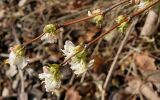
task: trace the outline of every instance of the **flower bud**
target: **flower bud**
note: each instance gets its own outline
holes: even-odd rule
[[[102,13],[100,9],[96,9],[96,10],[91,11],[93,12],[89,11],[88,12],[88,16],[93,16],[97,14],[100,14],[98,15],[93,18],[92,17],[92,21],[94,24],[95,22],[97,26],[100,26],[102,23],[104,18],[102,14],[99,13]]]
[[[43,30],[44,34],[45,33],[41,38],[41,40],[44,40],[49,43],[53,43],[57,42],[57,40],[59,36],[58,32],[59,34],[59,30],[55,27],[57,26],[53,24],[49,24],[45,26]]]
[[[119,28],[117,28],[119,32],[124,32],[128,26],[127,22],[126,22],[121,23],[124,19],[126,18],[122,15],[118,16],[118,18],[116,20],[117,23],[120,23],[122,24],[119,26],[117,27]]]
[[[25,57],[24,58],[25,52],[24,47],[23,47],[20,45],[15,45],[15,46],[10,48],[11,52],[10,52],[8,61],[9,63],[12,67],[15,66],[19,67],[19,68],[23,69],[28,63]]]

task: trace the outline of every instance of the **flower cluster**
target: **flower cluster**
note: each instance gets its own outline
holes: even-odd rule
[[[59,69],[60,66],[57,64],[49,64],[48,67],[46,66],[43,67],[43,73],[39,74],[39,78],[42,80],[44,80],[45,86],[45,88],[47,92],[51,92],[55,89],[59,88],[61,84],[61,73]]]
[[[93,64],[94,62],[94,60],[89,60],[91,61],[87,62],[87,53],[85,50],[83,45],[81,45],[75,46],[71,41],[67,40],[65,43],[64,48],[62,51],[63,52],[65,57],[65,62],[69,61],[67,62],[70,64],[70,68],[74,71],[74,74],[79,75],[86,72]],[[64,30],[61,30],[60,26],[65,26],[70,25],[74,23],[79,23],[77,22],[83,21],[87,19],[92,18],[92,22],[94,22],[97,26],[101,26],[104,19],[104,16],[103,16],[106,11],[102,11],[99,9],[95,9],[97,10],[89,11],[88,10],[88,15],[89,17],[75,21],[60,25],[50,24],[46,25],[43,30],[43,34],[41,35],[37,38],[27,44],[27,45],[32,42],[40,38],[48,43],[56,43],[59,37],[59,33],[63,31]],[[48,64],[48,66],[44,66],[43,69],[43,73],[39,74],[39,76],[40,80],[44,80],[45,88],[47,92],[52,92],[55,90],[53,89],[58,89],[61,85],[61,81],[62,75],[60,69],[60,65],[63,65],[63,63],[61,64]],[[11,51],[9,55],[9,59],[8,61],[11,67],[23,69],[28,63],[25,57],[24,58],[25,52],[25,48],[20,45],[16,45],[10,49]],[[121,15],[116,19],[116,23],[120,24],[118,25],[117,26],[119,32],[124,32],[126,29],[128,25],[127,22],[123,22],[122,24],[122,21],[125,21],[125,17],[122,15]],[[132,0],[129,2],[136,4],[137,4],[138,8],[143,8],[151,2],[151,0]],[[113,29],[117,27],[114,26],[115,27],[111,27],[111,29],[105,33],[104,33],[95,39],[90,42],[89,44],[91,44],[100,39],[106,34],[113,30]],[[113,9],[114,7],[114,6],[110,8]],[[140,13],[135,13],[138,14]],[[136,15],[132,16],[133,17]]]
[[[21,69],[23,69],[28,63],[25,57],[24,58],[25,52],[24,47],[23,47],[20,45],[15,45],[15,46],[10,48],[10,51],[12,52],[10,52],[8,61],[11,67],[15,67],[15,66]]]
[[[64,50],[62,50],[62,51],[66,57],[66,59],[70,57],[76,53],[77,52],[79,52],[78,54],[77,54],[71,58],[71,60],[69,64],[71,65],[71,69],[73,70],[75,74],[79,75],[85,72],[86,70],[87,72],[87,69],[93,65],[94,61],[95,60],[91,60],[88,64],[86,61],[86,52],[83,50],[81,49],[83,49],[82,46],[78,45],[79,46],[75,46],[71,41],[66,41],[64,46]],[[80,53],[79,51],[81,51]]]
[[[93,16],[97,14],[101,14],[96,16],[92,19],[92,22],[96,23],[97,26],[101,25],[103,21],[103,15],[101,13],[103,12],[99,9],[97,9],[95,10],[91,11],[93,12],[89,11],[88,12],[88,16]]]
[[[45,33],[41,38],[41,40],[44,40],[49,43],[56,43],[58,38],[59,38],[59,33],[58,35],[59,31],[56,27],[57,26],[53,24],[49,24],[45,26],[43,30],[43,33]]]
[[[76,46],[70,41],[66,41],[64,46],[64,50],[61,51],[64,53],[65,57],[65,59],[67,59],[71,57],[72,56],[74,57],[72,57],[70,62],[69,64],[71,65],[71,69],[75,72],[74,73],[78,75],[83,73],[88,70],[87,69],[93,65],[94,61],[95,60],[91,60],[88,64],[86,61],[86,53],[83,49],[83,52],[82,50],[82,46]],[[45,86],[45,88],[47,92],[51,92],[55,89],[59,88],[61,84],[61,78],[62,76],[60,70],[60,65],[58,64],[49,64],[48,67],[46,66],[43,67],[43,73],[39,74],[39,78],[42,80],[44,80]],[[76,52],[77,53],[78,51],[79,53],[74,56],[73,56]],[[81,51],[81,52],[79,52],[79,51]]]
[[[123,22],[123,24],[122,22],[120,26],[118,26],[118,31],[120,32],[124,32],[128,26],[127,22]],[[119,23],[123,21],[125,17],[122,15],[118,16],[118,18],[116,20],[117,23]]]

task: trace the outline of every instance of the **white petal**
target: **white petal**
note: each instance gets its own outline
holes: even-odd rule
[[[81,62],[73,62],[71,61],[70,65],[71,63],[71,68],[74,72],[74,73],[79,75],[80,74],[85,73],[83,72],[87,71],[87,67],[85,62],[84,61],[84,60],[79,61]]]
[[[45,34],[41,37],[41,40],[44,40],[48,38],[48,34],[47,33]]]
[[[82,68],[81,64],[72,64],[71,67],[72,70],[78,70],[81,66]]]
[[[88,11],[88,16],[92,16],[92,15],[91,11]]]
[[[27,66],[28,62],[27,62],[26,58],[23,57],[19,59],[19,63],[17,63],[17,66],[22,69]]]
[[[46,78],[48,79],[45,79],[45,87],[47,92],[50,92],[54,90],[55,89],[59,88],[61,84],[61,81],[57,81],[50,78]]]
[[[12,51],[9,55],[9,63],[11,67],[14,66],[16,66],[22,69],[29,63],[27,61],[24,57],[20,56],[15,56],[17,55],[13,52]]]
[[[79,75],[87,71],[88,70],[84,68],[80,68],[82,69],[76,70],[73,72],[78,75]]]
[[[39,78],[42,79],[48,78],[51,77],[51,74],[47,73],[41,73],[40,75],[39,73]]]
[[[14,66],[14,63],[16,56],[14,53],[15,52],[10,52],[9,57],[9,64],[12,66]]]
[[[69,52],[73,52],[74,48],[75,50],[75,45],[70,41],[68,39],[65,43],[64,48],[66,50]]]
[[[65,43],[65,44],[67,47],[66,48],[70,47],[68,48],[74,48],[75,46],[71,41],[67,40]]]
[[[48,43],[56,43],[58,38],[58,36],[54,34],[51,34],[48,33],[44,34],[41,38],[41,40],[43,40],[47,42]]]
[[[63,49],[62,51],[66,57],[66,59],[72,55],[73,55],[75,51],[73,50],[75,50],[75,46],[71,41],[67,40],[65,43],[64,47],[64,51]]]

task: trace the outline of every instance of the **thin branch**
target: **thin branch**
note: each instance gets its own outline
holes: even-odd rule
[[[122,1],[104,10],[100,13],[96,14],[91,15],[93,16],[89,16],[82,18],[78,19],[73,21],[67,22],[63,24],[58,24],[56,25],[57,29],[62,27],[66,27],[66,26],[70,25],[83,21],[87,20],[99,15],[103,15],[110,11],[111,10],[121,5],[130,1],[131,0],[125,0],[123,1]],[[43,33],[34,39],[26,43],[24,43],[24,46],[26,46],[37,40],[41,38],[45,33]]]
[[[121,5],[130,1],[131,0],[125,0],[123,1],[122,1],[108,8],[103,10],[101,13],[95,14],[91,16],[89,16],[72,21],[68,22],[67,22],[63,24],[58,25],[58,27],[63,27],[74,24],[80,22],[87,20],[99,15],[103,15],[110,11],[111,10]]]
[[[109,30],[103,33],[96,38],[91,41],[86,45],[84,49],[82,50],[84,50],[88,49],[92,44],[96,42],[107,34],[108,34],[113,30],[115,29],[123,23],[126,22],[130,21],[130,20],[136,16],[140,15],[142,13],[146,10],[158,3],[160,0],[158,0],[156,1],[142,9],[134,13],[129,16],[124,18],[124,20],[123,20],[110,28]],[[60,65],[64,65],[66,63],[73,57],[77,54],[82,51],[81,49],[80,51],[79,51],[72,55],[70,57],[60,64]]]
[[[24,47],[28,45],[37,40],[41,38],[45,33],[42,33],[42,34],[32,40],[28,42],[23,44]]]
[[[22,69],[21,69],[17,66],[16,66],[18,69],[19,74],[21,83],[21,94],[25,93],[24,92],[24,80],[23,73]]]
[[[83,82],[85,78],[85,76],[87,72],[84,72],[82,75],[81,80],[80,78],[80,83],[84,83]]]
[[[88,43],[86,47],[87,49],[89,47],[98,40],[113,30],[122,24],[122,23],[127,22],[136,16],[140,15],[142,13],[146,10],[158,3],[160,0],[158,0],[156,1],[142,9],[137,11],[137,12],[134,13],[129,16],[124,18],[124,20],[123,20],[119,23],[113,26],[107,31],[102,34],[93,40]]]
[[[138,20],[137,18],[130,26],[128,29],[128,31],[127,31],[123,40],[121,43],[121,44],[115,57],[112,63],[107,76],[103,87],[104,90],[102,94],[102,100],[106,100],[104,99],[105,95],[105,90],[108,84],[110,79],[113,72],[118,59],[121,52],[126,42],[128,37],[131,33],[133,31],[133,27],[134,27]]]

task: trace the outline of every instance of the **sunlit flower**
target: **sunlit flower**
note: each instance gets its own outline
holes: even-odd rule
[[[81,50],[81,46],[75,46],[71,41],[67,40],[65,43],[64,47],[64,51],[63,49],[62,51],[66,57],[66,60],[68,58],[80,50]]]
[[[17,45],[15,46],[10,48],[11,52],[10,52],[8,61],[11,67],[13,67],[17,66],[19,68],[23,69],[28,63],[25,57],[24,56],[25,52],[24,48],[19,45]]]
[[[58,35],[59,31],[56,27],[57,26],[53,24],[49,24],[45,26],[43,30],[44,34],[45,33],[41,38],[41,40],[44,40],[49,43],[56,43],[58,38],[59,38],[59,33]]]
[[[93,18],[92,17],[92,22],[96,23],[96,25],[101,25],[103,21],[103,15],[101,13],[102,13],[100,9],[96,9],[96,10],[91,11],[93,12],[89,11],[88,12],[88,16],[92,16],[100,13],[101,14],[99,15],[98,15]]]
[[[56,89],[60,88],[61,84],[61,73],[59,69],[59,65],[57,64],[50,64],[49,67],[45,66],[43,68],[43,73],[39,74],[39,78],[42,80],[44,80],[45,88],[47,92],[52,92]]]
[[[62,51],[66,57],[66,59],[72,56],[72,57],[69,63],[71,65],[71,69],[75,72],[74,73],[78,75],[83,73],[88,70],[88,68],[92,66],[94,62],[94,60],[92,60],[88,63],[87,64],[86,57],[87,54],[81,45],[75,46],[72,42],[68,40],[69,41],[66,41],[64,46],[64,50],[62,50]],[[78,54],[74,55],[76,53]],[[78,53],[76,52],[80,52]]]

